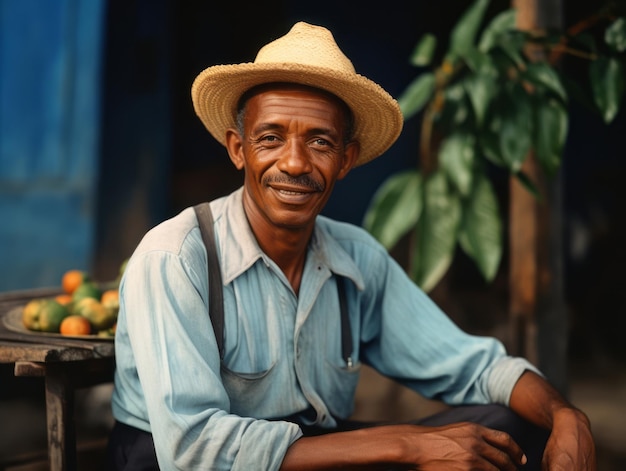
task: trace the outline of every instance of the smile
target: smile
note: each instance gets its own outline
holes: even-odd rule
[[[308,188],[287,188],[272,186],[269,187],[274,193],[277,199],[286,204],[294,204],[298,205],[307,203],[317,193],[314,189]]]
[[[276,189],[279,193],[287,195],[299,195],[311,193],[311,191],[290,190],[282,189]]]

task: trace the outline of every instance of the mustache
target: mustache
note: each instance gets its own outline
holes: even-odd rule
[[[285,174],[278,174],[276,175],[270,175],[263,178],[263,184],[268,185],[274,183],[280,183],[307,188],[314,191],[321,192],[324,190],[324,185],[310,177],[309,175],[303,175],[295,177]]]

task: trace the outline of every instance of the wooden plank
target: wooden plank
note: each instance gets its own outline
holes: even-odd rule
[[[115,361],[113,357],[108,357],[75,362],[64,362],[56,367],[63,369],[68,378],[68,385],[74,388],[83,388],[113,381],[115,366]],[[16,377],[45,377],[47,370],[47,364],[43,363],[23,361],[15,362],[14,373]]]
[[[73,361],[93,359],[95,355],[93,350],[82,348],[58,346],[40,344],[0,341],[0,363],[14,363],[20,361],[45,362]],[[103,356],[98,354],[97,356]]]
[[[14,370],[14,375],[17,377],[43,377],[46,371],[45,369],[45,365],[41,363],[20,361],[15,363]]]
[[[39,336],[35,334],[26,334],[14,332],[10,332],[0,326],[0,342],[7,341],[14,342],[18,344],[25,343],[29,344],[44,345],[50,347],[56,347],[77,348],[90,350],[100,356],[108,356],[114,354],[114,346],[113,341],[109,340],[84,339],[60,336]]]

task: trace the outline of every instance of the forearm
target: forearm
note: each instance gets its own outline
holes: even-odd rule
[[[304,437],[299,439],[291,445],[282,463],[281,470],[285,471],[294,470],[322,470],[343,469],[347,470],[384,469],[401,462],[402,450],[402,441],[399,437],[400,427],[407,428],[407,434],[411,426],[382,426],[353,431],[334,433],[312,437]]]
[[[551,385],[545,379],[531,371],[526,371],[520,378],[513,389],[510,400],[510,408],[521,416],[533,423],[541,427],[549,430],[553,428],[555,419],[561,414],[574,415],[589,425],[587,417],[570,403]]]

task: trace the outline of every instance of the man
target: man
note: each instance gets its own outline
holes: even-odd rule
[[[225,146],[234,165],[244,172],[244,187],[211,203],[216,248],[222,279],[223,328],[214,328],[208,311],[211,300],[205,245],[192,207],[147,233],[130,260],[120,288],[121,300],[116,339],[117,366],[112,406],[117,422],[111,437],[109,457],[115,469],[157,469],[192,469],[283,470],[328,469],[529,469],[543,459],[547,470],[595,470],[595,452],[587,418],[563,399],[526,360],[506,356],[500,341],[463,334],[425,295],[372,237],[360,228],[319,216],[336,182],[354,168],[380,155],[393,144],[402,129],[402,117],[397,104],[380,86],[357,74],[326,29],[298,22],[289,33],[261,49],[254,63],[209,67],[198,76],[191,90],[196,113],[215,138]],[[459,407],[418,424],[363,426],[349,422],[359,371],[362,362],[425,395]]]

